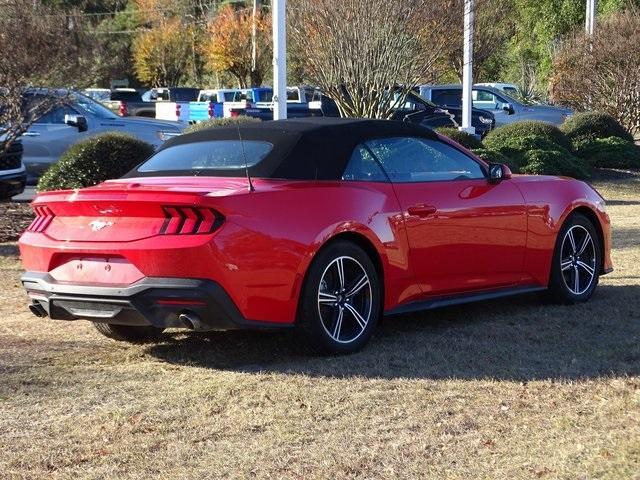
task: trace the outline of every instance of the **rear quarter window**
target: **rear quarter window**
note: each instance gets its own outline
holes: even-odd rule
[[[272,143],[261,141],[219,140],[215,141],[200,142],[171,146],[158,152],[138,167],[137,171],[141,173],[158,172],[192,172],[196,175],[198,171],[216,170],[242,170],[246,167],[251,167],[259,163],[274,149]]]
[[[431,97],[431,101],[438,105],[460,106],[462,101],[462,91],[457,89],[453,89],[449,90],[445,89],[437,89],[432,91]]]

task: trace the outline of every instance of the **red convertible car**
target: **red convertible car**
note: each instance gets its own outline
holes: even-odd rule
[[[561,303],[585,302],[592,296],[600,275],[612,270],[610,255],[610,225],[603,198],[587,184],[570,178],[513,175],[505,165],[487,164],[457,144],[423,127],[394,121],[319,119],[268,122],[205,130],[176,137],[124,178],[79,190],[40,193],[32,204],[37,216],[19,242],[26,273],[21,277],[35,315],[62,320],[90,319],[100,332],[114,339],[140,341],[158,338],[163,329],[179,327],[197,330],[253,329],[293,327],[305,344],[320,352],[352,352],[368,342],[380,316],[542,290]]]

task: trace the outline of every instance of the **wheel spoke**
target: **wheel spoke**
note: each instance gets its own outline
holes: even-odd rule
[[[339,340],[340,332],[342,326],[342,322],[344,314],[344,310],[341,306],[338,310],[337,317],[332,335],[335,340]]]
[[[579,286],[579,271],[577,267],[578,266],[574,266],[574,292],[575,294],[579,294],[580,291]]]
[[[345,303],[345,308],[349,311],[356,320],[362,329],[364,330],[366,326],[367,322],[355,308],[352,304],[347,303],[346,305]]]
[[[345,282],[344,265],[343,258],[340,258],[336,259],[336,266],[338,274],[340,290],[344,290],[345,286]]]
[[[562,262],[561,263],[561,270],[564,271],[565,271],[571,268],[573,264],[571,260],[566,260]]]
[[[591,241],[591,237],[588,233],[585,237],[584,241],[583,241],[581,246],[577,253],[577,255],[582,255]]]
[[[368,275],[363,275],[355,284],[346,294],[347,297],[351,297],[357,294],[363,288],[369,284],[369,280],[367,276]]]
[[[567,238],[569,239],[572,249],[572,251],[575,255],[577,249],[575,240],[572,229],[570,229],[567,233]]]
[[[586,271],[588,272],[590,276],[593,276],[595,272],[595,269],[589,265],[582,261],[577,261],[577,266],[581,267]]]
[[[337,301],[337,296],[327,293],[323,292],[319,292],[318,297],[318,303],[321,304],[335,304]]]

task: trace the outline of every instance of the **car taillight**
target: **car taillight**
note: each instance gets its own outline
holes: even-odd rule
[[[215,115],[213,102],[209,102],[208,109],[208,116],[209,118],[213,118]]]
[[[36,214],[36,218],[32,222],[27,229],[27,231],[34,232],[42,232],[46,229],[53,219],[55,215],[48,207],[44,206],[35,206],[34,209]]]
[[[221,226],[224,221],[224,217],[218,212],[212,209],[201,207],[165,206],[163,209],[165,216],[165,221],[160,231],[160,234],[171,235],[198,234],[209,234],[214,232]]]
[[[181,106],[181,105],[176,103],[175,110],[176,118],[178,119],[180,118]]]
[[[119,115],[121,116],[125,116],[128,114],[127,105],[125,102],[121,101],[120,100],[119,109]]]
[[[230,117],[234,118],[239,116],[239,112],[234,110],[231,110],[230,115]]]

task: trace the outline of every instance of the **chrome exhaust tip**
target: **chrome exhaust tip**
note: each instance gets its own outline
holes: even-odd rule
[[[203,323],[198,315],[192,312],[183,312],[178,316],[179,321],[187,328],[194,331],[202,331],[211,329],[207,325]]]
[[[46,311],[43,306],[39,303],[33,303],[29,305],[29,310],[36,316],[40,318],[43,318],[48,316]]]

